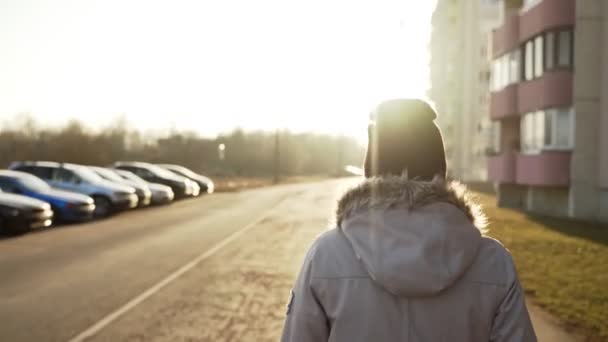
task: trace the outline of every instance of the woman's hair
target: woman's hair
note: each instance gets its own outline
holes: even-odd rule
[[[397,99],[381,103],[372,114],[368,130],[369,139],[367,154],[365,162],[365,177],[370,177],[386,175],[401,175],[405,174],[411,179],[432,180],[435,176],[446,177],[446,161],[442,136],[440,130],[434,122],[437,115],[428,103],[417,99]]]

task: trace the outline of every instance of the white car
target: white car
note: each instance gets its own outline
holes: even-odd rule
[[[94,217],[104,217],[120,210],[135,208],[138,204],[138,198],[133,187],[117,184],[105,180],[95,173],[86,167],[73,164],[50,162],[15,162],[9,167],[11,169],[29,173],[35,175],[48,183],[51,187],[83,194],[92,197],[95,203]]]

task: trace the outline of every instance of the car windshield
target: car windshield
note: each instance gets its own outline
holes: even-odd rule
[[[163,168],[158,166],[153,165],[151,166],[150,167],[150,171],[151,171],[159,176],[167,178],[172,178],[179,177],[179,176],[172,172]]]
[[[129,171],[123,170],[116,170],[117,174],[124,178],[124,179],[136,182],[142,184],[147,184],[147,182],[146,181],[135,174]]]
[[[183,175],[187,177],[194,178],[198,177],[198,175],[192,171],[184,167],[179,166],[175,165],[166,166],[168,167],[166,168],[181,175]]]
[[[47,183],[40,179],[36,177],[32,176],[23,176],[18,179],[18,182],[24,187],[34,191],[44,191],[50,189],[50,187]]]
[[[122,182],[124,179],[117,174],[113,171],[108,169],[102,168],[94,168],[93,170],[102,177],[108,180],[116,182]]]
[[[77,167],[69,169],[85,180],[91,182],[96,182],[103,181],[104,179],[96,173],[93,171],[84,167]]]

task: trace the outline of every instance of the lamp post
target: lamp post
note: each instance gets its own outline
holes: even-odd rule
[[[223,168],[222,173],[225,173],[225,156],[226,148],[225,144],[221,143],[218,145],[217,151],[218,149],[218,157],[220,161],[221,168]]]
[[[226,148],[225,144],[222,143],[218,145],[218,156],[221,161],[224,161],[225,159],[225,152]]]

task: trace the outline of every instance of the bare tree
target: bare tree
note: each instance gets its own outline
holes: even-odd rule
[[[214,175],[262,176],[269,177],[273,175],[275,159],[275,132],[235,130],[214,138],[205,138],[192,131],[173,131],[167,136],[161,137],[157,134],[146,134],[130,128],[125,116],[121,116],[100,131],[92,131],[77,120],[72,120],[62,127],[54,130],[40,128],[31,115],[22,114],[10,124],[4,124],[0,133],[0,165],[7,165],[14,160],[43,160],[69,162],[91,165],[107,165],[117,160],[137,160],[158,163],[173,163],[183,165],[197,171]],[[287,130],[278,131],[280,142],[279,161],[281,175],[290,175],[334,174],[346,165],[361,165],[365,151],[360,143],[351,138],[311,133],[292,133]],[[218,154],[218,144],[225,144],[225,159],[221,161]]]

